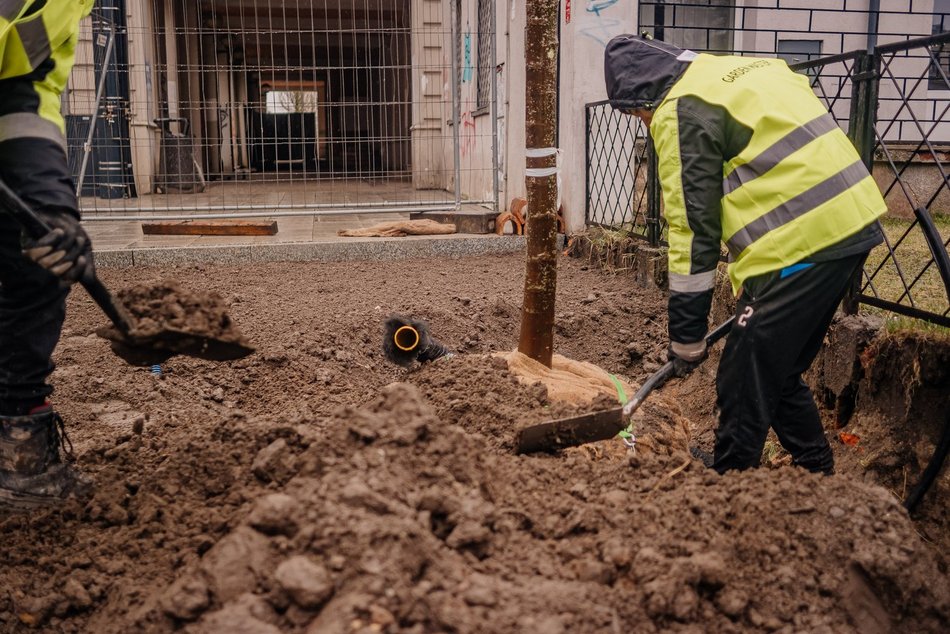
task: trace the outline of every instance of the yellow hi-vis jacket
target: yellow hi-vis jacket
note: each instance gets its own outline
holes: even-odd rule
[[[0,81],[21,78],[31,80],[40,104],[5,104],[4,110],[7,114],[0,116],[0,140],[25,137],[48,138],[64,145],[65,129],[60,99],[74,62],[80,20],[91,12],[95,0],[0,0]],[[0,94],[0,100],[10,97]]]
[[[703,193],[693,186],[684,186],[697,150],[716,147],[716,142],[698,135],[695,140],[681,138],[679,117],[689,117],[700,123],[693,128],[702,130],[704,115],[713,121],[721,113],[746,144],[722,155],[721,178],[712,173],[707,188],[720,188],[708,199],[719,201],[719,237],[727,244],[732,261],[728,268],[734,291],[738,292],[745,279],[779,270],[802,261],[869,226],[887,210],[878,187],[849,140],[813,92],[806,76],[792,72],[783,60],[700,54],[692,60],[655,110],[650,130],[657,150],[670,242],[669,258],[671,289],[689,292],[711,287],[714,271],[697,269],[691,252],[696,241],[695,229],[704,225],[689,218],[690,197],[701,198]],[[692,105],[680,107],[685,98]]]

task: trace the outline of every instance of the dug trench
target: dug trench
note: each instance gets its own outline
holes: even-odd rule
[[[243,360],[218,364],[176,356],[157,373],[124,365],[94,333],[103,320],[86,297],[74,292],[57,358],[55,404],[68,423],[80,468],[97,478],[99,489],[92,501],[45,513],[0,518],[0,631],[125,632],[661,632],[836,632],[941,631],[950,616],[946,551],[932,546],[947,533],[923,540],[895,494],[848,460],[834,477],[819,477],[782,464],[720,477],[688,457],[687,437],[701,440],[713,424],[711,367],[651,397],[636,421],[640,441],[634,453],[615,440],[554,455],[519,456],[512,453],[515,431],[524,426],[578,410],[551,402],[543,388],[522,386],[491,353],[516,346],[524,259],[506,256],[385,263],[293,263],[102,271],[107,283],[118,288],[175,277],[193,288],[215,288],[258,352]],[[556,349],[638,383],[664,360],[665,295],[565,258],[560,260]],[[385,364],[381,355],[382,320],[391,312],[424,317],[435,336],[461,354],[408,370]]]

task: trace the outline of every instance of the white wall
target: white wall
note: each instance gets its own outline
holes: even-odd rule
[[[735,49],[773,56],[778,40],[818,40],[822,42],[821,55],[825,56],[866,49],[869,0],[779,0],[777,10],[774,3],[757,0],[747,0],[738,3],[735,16],[736,28]],[[909,53],[886,58],[887,63],[880,87],[878,116],[880,133],[890,141],[916,142],[921,138],[908,108],[922,121],[926,130],[931,130],[950,97],[950,91],[928,90],[926,79],[918,84],[917,79],[926,74],[930,61],[923,48]],[[931,35],[934,0],[881,0],[877,44],[881,45]],[[823,82],[826,93],[834,95],[837,91],[835,74],[844,75],[844,63],[827,70]],[[850,84],[845,87],[834,111],[840,122],[848,119]],[[950,124],[938,123],[929,138],[935,141],[950,142]],[[910,100],[909,106],[904,106],[900,97],[902,91]],[[888,124],[895,116],[898,121],[893,125]]]
[[[637,0],[618,0],[612,4],[579,0],[562,0],[560,12],[559,147],[561,151],[561,200],[568,232],[576,232],[583,229],[585,221],[586,183],[586,155],[585,104],[606,98],[603,70],[603,54],[607,42],[616,35],[636,32]],[[515,197],[525,197],[525,143],[526,71],[524,61],[525,0],[507,0],[497,5],[507,4],[509,35],[506,56],[513,62],[505,65],[506,101],[503,105],[505,122],[505,160],[506,174],[504,203],[508,204]]]
[[[618,0],[613,3],[562,0],[560,14],[561,39],[560,43],[559,146],[561,150],[561,199],[568,231],[583,230],[586,197],[585,160],[585,103],[604,99],[606,95],[603,73],[603,53],[607,42],[618,34],[636,32],[637,0]],[[495,4],[496,30],[496,61],[500,69],[498,75],[500,204],[506,210],[512,199],[525,196],[525,142],[526,75],[524,38],[527,0],[497,0]],[[482,200],[492,198],[491,113],[474,114],[476,82],[462,82],[462,169],[461,190],[464,198]],[[462,47],[467,28],[474,30],[477,23],[477,0],[462,0]],[[450,42],[445,53],[446,65],[451,65]],[[451,92],[447,81],[445,99],[450,102]],[[474,38],[472,56],[476,54]],[[451,155],[446,160],[451,165]]]

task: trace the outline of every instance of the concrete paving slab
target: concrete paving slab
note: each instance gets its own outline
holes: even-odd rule
[[[250,246],[275,244],[273,236],[198,236],[196,240],[188,246],[200,247],[213,246]],[[310,241],[309,233],[306,237],[302,237],[300,241]]]
[[[201,262],[235,263],[239,262],[313,260],[323,261],[445,257],[458,257],[483,253],[505,253],[524,249],[524,237],[460,234],[445,236],[412,236],[401,238],[345,238],[337,235],[339,230],[363,228],[382,222],[410,219],[409,212],[398,211],[354,212],[300,216],[270,217],[278,222],[278,234],[271,236],[143,236],[140,221],[95,220],[83,223],[93,240],[98,265],[103,267],[152,266],[167,266]],[[236,213],[233,217],[268,218],[267,213],[253,214]],[[257,192],[258,199],[268,196],[280,197],[281,191]],[[470,212],[483,209],[474,205],[463,205],[462,209]]]
[[[185,247],[193,244],[198,240],[200,236],[144,236],[143,238],[135,240],[128,244],[128,248],[135,249],[154,247],[168,248],[169,247]]]

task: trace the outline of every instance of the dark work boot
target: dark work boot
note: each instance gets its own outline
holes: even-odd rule
[[[72,461],[72,446],[65,434],[62,419],[48,404],[30,414],[21,416],[0,416],[0,510],[25,510],[55,506],[70,497],[83,498],[91,496],[93,489],[92,481],[67,464]],[[65,453],[66,463],[60,456]]]
[[[706,451],[697,445],[690,445],[689,449],[692,456],[702,462],[705,467],[710,468],[714,462],[714,458],[712,454]]]

